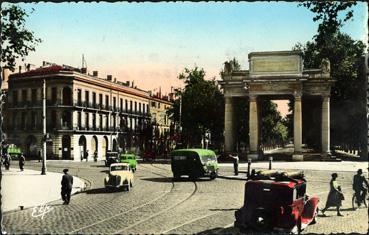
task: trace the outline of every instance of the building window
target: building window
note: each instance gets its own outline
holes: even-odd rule
[[[142,109],[144,115],[145,113],[145,104],[142,104]]]
[[[123,108],[123,98],[120,98],[120,109],[122,112]]]
[[[109,97],[107,94],[105,97],[105,103],[106,109],[109,109]]]
[[[37,89],[32,89],[31,92],[31,100],[33,104],[35,104],[37,100]]]
[[[19,129],[18,123],[18,119],[17,112],[14,112],[13,115],[13,128],[15,129]]]
[[[92,94],[92,102],[93,108],[96,108],[96,94],[94,91]]]
[[[32,129],[36,128],[36,116],[35,112],[31,112],[31,125]]]
[[[92,117],[92,124],[94,131],[96,128],[96,114],[94,113]]]
[[[131,100],[130,103],[130,110],[131,112],[133,107],[132,106],[133,102]]]
[[[139,111],[141,114],[141,103],[139,103]]]
[[[13,91],[13,105],[16,106],[18,105],[18,91]]]
[[[104,117],[106,117],[105,121],[106,119],[105,127],[107,131],[109,128],[109,119],[107,115]]]
[[[85,115],[85,126],[88,131],[89,128],[89,113],[86,112]]]
[[[101,94],[99,94],[99,105],[101,109],[103,106],[103,95]]]
[[[113,107],[115,111],[116,109],[116,97],[113,97]]]
[[[158,102],[158,108],[160,108],[160,102]]]
[[[149,113],[149,106],[150,105],[146,104],[146,112]]]
[[[51,94],[51,100],[52,104],[55,104],[57,100],[57,88],[56,87],[52,87]]]
[[[77,92],[77,104],[78,106],[82,106],[82,93],[81,89],[78,89]]]
[[[101,128],[102,130],[103,126],[103,117],[100,113],[99,117],[99,121],[100,123],[99,128]]]
[[[26,113],[24,112],[22,112],[21,119],[21,129],[25,129],[26,127]]]
[[[129,101],[125,100],[125,111],[129,110],[128,109],[128,102]]]
[[[51,126],[52,128],[56,128],[57,120],[56,115],[56,111],[54,110],[52,110],[51,115],[51,121],[52,119]]]
[[[156,102],[152,101],[151,103],[151,107],[156,107]]]
[[[77,125],[78,129],[81,129],[82,121],[82,119],[81,112],[78,112],[77,117],[77,121],[78,125],[77,123],[78,127]]]
[[[27,100],[27,90],[22,90],[22,102],[26,102]]]
[[[89,105],[89,91],[85,91],[85,101],[86,105]]]

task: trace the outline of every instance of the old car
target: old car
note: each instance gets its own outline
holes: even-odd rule
[[[134,178],[133,173],[128,163],[114,163],[110,165],[109,174],[109,175],[105,177],[104,184],[105,184],[105,188],[110,189],[118,189],[122,188],[126,190],[127,191],[129,191],[131,187],[133,187],[134,182]]]
[[[306,180],[304,179],[303,172],[280,172],[272,170],[263,170],[257,172],[249,178],[245,185],[244,206],[235,212],[235,227],[239,228],[241,231],[249,228],[257,230],[275,230],[285,232],[299,233],[307,226],[316,222],[318,211],[318,205],[319,199],[315,196],[308,196],[306,193]]]
[[[212,179],[216,179],[219,167],[216,156],[214,151],[206,149],[179,149],[171,152],[171,168],[173,173],[173,177],[176,179],[180,178],[183,175],[187,175],[193,180],[199,177],[208,176]]]
[[[133,172],[135,172],[137,168],[137,164],[136,155],[134,154],[125,153],[121,153],[119,156],[119,161],[122,163],[128,163]]]
[[[108,151],[106,154],[105,166],[109,166],[113,163],[118,163],[119,161],[118,157],[119,153],[117,152]]]
[[[7,153],[11,158],[11,160],[18,160],[22,153],[21,149],[15,145],[14,144],[10,144],[12,145],[9,145],[7,149]]]

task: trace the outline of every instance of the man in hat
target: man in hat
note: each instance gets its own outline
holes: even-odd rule
[[[65,169],[63,170],[64,174],[62,178],[61,184],[62,186],[61,191],[61,195],[64,202],[63,204],[66,205],[68,205],[70,201],[71,192],[72,190],[73,180],[73,176],[69,175],[68,173],[68,169]]]
[[[24,153],[22,152],[20,157],[19,158],[19,167],[22,172],[24,170],[24,166],[25,160]]]

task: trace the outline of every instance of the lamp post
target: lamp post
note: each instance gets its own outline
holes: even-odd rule
[[[46,167],[46,140],[47,136],[46,129],[46,78],[44,78],[43,81],[43,118],[42,116],[43,122],[43,137],[44,135],[43,144],[43,155],[42,164],[41,175],[46,175],[47,168]]]

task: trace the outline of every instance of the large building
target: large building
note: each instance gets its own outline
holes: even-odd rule
[[[43,84],[46,83],[46,98],[47,102],[46,109],[47,132],[53,141],[47,145],[47,158],[81,160],[85,153],[88,152],[88,158],[92,159],[96,151],[99,159],[103,159],[109,150],[118,150],[140,152],[144,150],[151,135],[149,107],[150,96],[148,92],[138,89],[128,82],[124,83],[118,81],[110,75],[105,78],[100,78],[95,70],[92,75],[87,75],[85,69],[80,70],[67,66],[49,65],[40,68],[10,75],[9,80],[7,111],[5,118],[6,142],[20,146],[28,157],[36,157],[40,155],[44,138],[42,117],[43,111]]]
[[[150,104],[150,108],[151,120],[153,132],[152,140],[151,149],[157,155],[164,155],[170,151],[173,147],[174,141],[173,136],[174,138],[174,124],[169,118],[167,113],[168,109],[173,106],[173,98],[171,93],[169,96],[162,96],[160,91],[158,93],[151,95]]]

